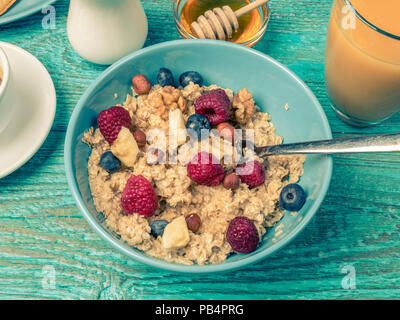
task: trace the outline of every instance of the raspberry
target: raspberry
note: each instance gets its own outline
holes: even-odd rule
[[[260,162],[256,161],[250,161],[248,162],[243,164],[237,167],[236,172],[242,182],[247,184],[250,188],[254,188],[261,185],[265,182],[265,171],[263,166]]]
[[[234,251],[240,253],[249,253],[253,251],[257,248],[259,241],[259,235],[257,230],[254,224],[251,220],[246,217],[242,216],[238,216],[233,219],[230,223],[227,230],[226,237],[228,242],[231,246]]]
[[[217,89],[208,92],[204,94],[197,99],[195,103],[195,110],[197,114],[201,114],[207,117],[211,124],[212,125],[217,125],[228,120],[230,112],[230,102],[229,98],[223,89]]]
[[[149,217],[153,216],[155,212],[158,207],[158,200],[155,192],[152,185],[148,180],[141,175],[136,176],[132,174],[128,180],[124,189],[122,193],[121,200],[121,204],[123,209],[125,213],[129,215],[135,213],[144,216]]]
[[[206,152],[200,152],[188,163],[187,168],[188,176],[199,185],[214,186],[219,185],[224,178],[225,172],[222,166],[214,155]]]
[[[128,111],[123,108],[118,106],[114,106],[100,112],[97,118],[97,123],[99,127],[100,131],[109,144],[112,145],[116,139],[122,127],[127,127],[125,128],[131,129],[131,118]]]

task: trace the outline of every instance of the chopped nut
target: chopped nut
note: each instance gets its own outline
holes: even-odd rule
[[[138,74],[132,78],[132,85],[135,92],[140,95],[144,94],[148,94],[152,87],[149,81],[144,75],[140,74]]]
[[[139,147],[144,147],[146,144],[146,135],[143,131],[139,130],[135,130],[137,131],[134,131],[133,135]]]
[[[195,233],[198,231],[201,225],[201,221],[200,217],[196,214],[191,214],[185,217],[185,219],[189,230],[190,230]]]
[[[255,103],[250,92],[245,88],[235,94],[232,104],[232,108],[234,120],[241,124],[245,124],[251,119],[254,114],[255,110]]]
[[[240,184],[240,179],[235,173],[231,173],[227,175],[226,175],[223,181],[223,186],[227,189],[235,190],[239,188]]]
[[[169,111],[174,110],[178,108],[184,113],[186,109],[186,101],[183,97],[181,91],[171,86],[166,86],[159,90],[155,91],[149,94],[148,101],[150,105],[158,109],[162,119],[167,120],[169,115]]]
[[[221,137],[228,141],[232,142],[233,144],[234,140],[235,132],[235,128],[231,125],[228,123],[225,122],[218,124],[217,129]]]

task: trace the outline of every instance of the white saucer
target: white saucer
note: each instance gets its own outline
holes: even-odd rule
[[[12,119],[7,127],[0,135],[0,178],[4,177],[17,169],[27,162],[37,151],[41,146],[45,140],[51,128],[54,119],[56,108],[56,94],[53,82],[48,72],[38,59],[26,51],[14,45],[0,41],[0,46],[5,52],[8,58],[13,75],[17,96],[14,107],[15,111]]]

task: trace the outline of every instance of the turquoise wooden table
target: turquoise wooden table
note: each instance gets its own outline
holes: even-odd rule
[[[225,274],[191,276],[164,272],[130,260],[113,249],[92,230],[80,214],[68,189],[63,162],[63,145],[68,122],[74,106],[87,87],[105,68],[84,61],[71,49],[66,33],[66,18],[69,1],[61,0],[55,4],[56,14],[56,29],[42,29],[42,20],[44,16],[41,12],[12,24],[0,26],[0,40],[10,42],[28,50],[40,59],[49,71],[55,84],[58,98],[56,118],[49,136],[39,152],[22,168],[0,181],[0,299],[264,299],[348,299],[396,298],[400,296],[400,156],[396,154],[335,155],[333,178],[327,196],[315,218],[294,242],[268,259],[246,269]],[[400,132],[400,114],[379,126],[366,129],[356,129],[340,122],[330,108],[324,86],[323,71],[324,47],[331,0],[277,0],[271,2],[272,16],[267,33],[255,48],[280,61],[296,73],[309,85],[320,101],[327,115],[335,137],[388,132]],[[171,14],[171,0],[143,0],[143,4],[149,20],[149,33],[146,46],[179,38]]]

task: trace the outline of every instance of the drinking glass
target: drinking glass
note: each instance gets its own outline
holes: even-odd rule
[[[327,91],[332,107],[342,120],[354,126],[367,126],[377,124],[388,118],[400,109],[400,35],[392,34],[373,24],[360,14],[353,5],[351,0],[334,0],[328,30],[325,58],[325,79]],[[371,11],[369,19],[375,13]],[[379,0],[367,0],[371,1],[381,1]]]

